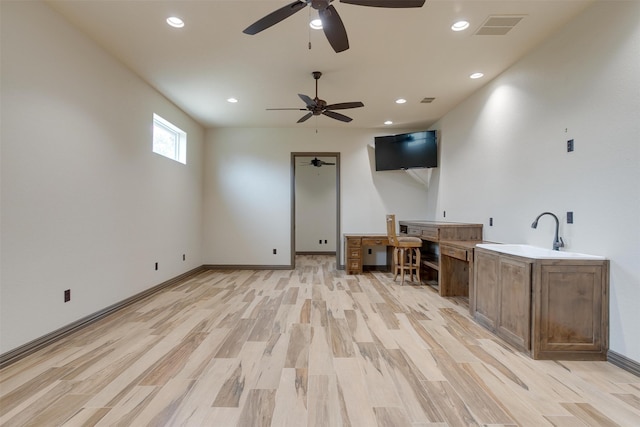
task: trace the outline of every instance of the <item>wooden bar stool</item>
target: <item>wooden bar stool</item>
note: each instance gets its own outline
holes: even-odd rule
[[[386,215],[387,229],[387,234],[389,242],[393,247],[394,281],[395,281],[400,271],[401,277],[401,285],[404,284],[405,271],[409,273],[411,282],[413,280],[413,274],[416,274],[418,283],[420,283],[420,269],[422,241],[419,237],[405,236],[397,236],[396,231],[396,223],[394,214]]]

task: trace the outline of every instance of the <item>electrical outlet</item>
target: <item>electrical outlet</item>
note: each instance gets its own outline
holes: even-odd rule
[[[567,152],[573,152],[574,150],[574,141],[575,140],[571,139],[567,141]]]
[[[273,252],[274,255],[277,254],[277,251],[274,247]]]
[[[155,269],[157,272],[158,268],[158,262],[156,262],[155,265]]]
[[[447,210],[443,211],[443,217],[446,217],[446,211]]]
[[[324,244],[327,244],[327,240],[324,240]]]
[[[71,297],[70,289],[68,289],[64,291],[64,301],[65,303],[70,301]]]
[[[368,254],[372,254],[372,249],[370,248],[368,248]]]
[[[491,216],[489,219],[489,226],[493,226],[493,219]]]
[[[320,238],[319,243],[320,244],[322,244],[322,240]]]
[[[573,213],[574,212],[571,211],[567,212],[567,224],[573,224]]]
[[[182,258],[184,262],[186,259],[186,254],[183,254]]]

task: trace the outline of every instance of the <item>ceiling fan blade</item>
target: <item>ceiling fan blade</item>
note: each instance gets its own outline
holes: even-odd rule
[[[355,5],[375,7],[394,8],[418,8],[423,6],[426,0],[339,0],[343,3],[351,4]]]
[[[337,120],[344,122],[351,122],[353,119],[349,117],[342,114],[331,111],[324,111],[322,114]]]
[[[272,26],[285,19],[307,6],[307,2],[297,0],[271,13],[260,19],[245,29],[243,33],[251,35],[254,35]]]
[[[303,94],[298,94],[298,95],[307,106],[308,107],[312,108],[315,107],[316,104],[314,100],[308,96]]]
[[[314,113],[310,112],[308,113],[297,121],[297,123],[302,123],[308,120],[313,114]]]
[[[364,104],[361,102],[348,102],[344,103],[339,103],[327,105],[324,110],[335,110],[348,109],[355,108],[364,107]]]
[[[335,8],[331,5],[326,8],[319,10],[319,14],[322,21],[324,33],[335,52],[341,52],[349,49],[349,44],[346,30],[342,21]]]

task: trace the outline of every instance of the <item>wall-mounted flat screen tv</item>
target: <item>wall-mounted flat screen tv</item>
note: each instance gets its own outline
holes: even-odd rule
[[[376,171],[401,170],[416,168],[432,168],[437,167],[437,143],[436,130],[430,131],[423,131],[400,134],[396,135],[382,136],[375,137],[375,157]]]

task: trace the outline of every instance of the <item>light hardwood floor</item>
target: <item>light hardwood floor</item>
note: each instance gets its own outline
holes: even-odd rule
[[[0,424],[4,426],[310,426],[564,426],[640,426],[640,378],[605,362],[572,362],[534,361],[510,348],[471,320],[463,301],[442,298],[429,288],[394,283],[391,274],[375,272],[351,277],[336,269],[333,256],[298,256],[294,271],[207,271],[130,306],[0,371]]]

